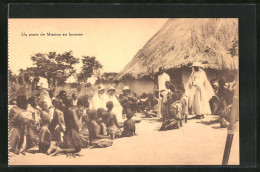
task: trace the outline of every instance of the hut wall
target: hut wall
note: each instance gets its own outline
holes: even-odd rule
[[[137,96],[141,96],[144,93],[153,93],[154,91],[154,85],[153,81],[148,80],[134,79],[127,79],[126,81],[125,79],[125,84],[129,87],[131,91],[137,94]]]
[[[127,80],[123,80],[124,85],[128,85],[132,92],[133,92],[137,94],[137,96],[141,96],[144,93],[153,93],[156,86],[155,86],[153,81],[146,79],[125,79]],[[233,71],[221,71],[209,70],[205,70],[208,80],[211,81],[212,79],[216,79],[217,75],[219,80],[221,78],[225,79],[231,74],[235,75],[237,73]],[[175,72],[169,74],[171,78],[171,82],[175,82],[176,78],[178,78],[179,81],[181,79],[184,84],[187,82],[191,74],[191,69],[181,69],[181,71],[180,73],[175,71]],[[175,76],[176,75],[181,75],[181,77],[180,78]]]

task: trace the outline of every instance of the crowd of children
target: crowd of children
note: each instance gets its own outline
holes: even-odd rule
[[[82,148],[100,148],[112,146],[114,138],[127,137],[135,135],[135,125],[136,121],[132,119],[134,113],[129,109],[126,110],[126,120],[120,123],[117,119],[117,115],[113,112],[114,105],[113,101],[108,101],[105,103],[106,109],[102,107],[97,108],[89,108],[89,103],[87,98],[83,98],[77,99],[76,94],[68,97],[65,91],[60,91],[59,95],[51,98],[51,106],[47,105],[46,101],[42,101],[39,96],[33,96],[28,99],[22,95],[17,96],[16,103],[10,110],[9,115],[9,151],[16,154],[30,152],[31,148],[38,148],[38,152],[49,154],[47,155],[70,154],[74,155],[79,152]]]

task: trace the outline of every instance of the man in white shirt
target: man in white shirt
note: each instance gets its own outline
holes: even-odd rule
[[[158,84],[159,94],[164,90],[166,90],[166,86],[165,85],[166,81],[170,81],[170,78],[168,74],[164,72],[166,71],[163,69],[165,68],[161,67],[159,69]],[[158,117],[161,118],[162,118],[162,114],[161,110],[162,106],[162,98],[163,97],[159,96],[158,105]]]

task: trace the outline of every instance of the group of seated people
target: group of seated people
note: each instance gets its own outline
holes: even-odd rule
[[[56,97],[50,94],[51,104],[49,107],[47,102],[42,100],[38,94],[27,99],[24,95],[17,96],[16,105],[11,108],[9,114],[9,151],[16,154],[28,152],[33,147],[38,147],[40,152],[55,155],[62,153],[68,154],[69,153],[74,154],[78,152],[83,148],[92,147],[107,147],[113,145],[113,138],[127,137],[135,135],[135,124],[137,121],[133,119],[134,113],[138,109],[148,114],[149,110],[152,110],[155,116],[160,107],[163,118],[163,122],[160,130],[164,130],[177,129],[181,127],[186,123],[189,112],[188,107],[188,97],[184,94],[185,90],[180,88],[176,89],[168,80],[165,84],[166,89],[161,91],[155,91],[154,94],[142,95],[139,100],[130,90],[127,86],[124,87],[123,92],[119,97],[115,97],[115,88],[111,87],[107,91],[108,94],[104,94],[106,89],[99,87],[97,95],[93,97],[90,103],[87,95],[78,99],[75,93],[69,97],[65,91],[61,91]],[[235,86],[235,81],[231,78],[228,82],[220,78],[217,83],[213,83],[213,87],[215,91],[215,95],[210,101],[212,114],[220,115],[220,123],[221,127],[227,127],[229,123]],[[159,95],[162,100],[162,106],[158,107]],[[157,106],[157,110],[153,109]]]
[[[113,101],[106,101],[106,109],[102,107],[96,108],[86,108],[89,104],[86,98],[77,99],[76,95],[68,96],[65,91],[60,91],[59,95],[51,98],[52,105],[48,107],[45,101],[40,100],[38,96],[33,96],[28,99],[23,95],[17,96],[16,103],[10,110],[9,115],[9,151],[16,154],[30,152],[30,148],[38,147],[39,152],[45,153],[49,155],[57,155],[61,153],[74,155],[79,152],[82,148],[99,148],[111,146],[113,143],[114,138],[127,137],[135,135],[135,125],[136,121],[133,119],[134,113],[128,108],[125,112],[127,119],[122,123],[118,122],[117,118],[117,114],[113,112],[114,105]]]
[[[217,81],[213,82],[212,83],[214,89],[215,95],[210,101],[211,111],[212,109],[212,114],[217,115],[219,116],[219,120],[220,124],[221,127],[225,128],[229,126],[231,112],[232,108],[233,100],[234,93],[236,86],[234,75],[230,75],[225,79],[222,78]]]

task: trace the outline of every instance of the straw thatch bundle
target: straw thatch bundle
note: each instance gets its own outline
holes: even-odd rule
[[[117,77],[119,79],[130,76],[136,79],[149,75],[149,71],[157,72],[159,67],[162,66],[166,69],[182,68],[191,64],[195,61],[200,61],[204,63],[204,67],[207,68],[217,70],[238,70],[238,19],[211,19],[207,18],[193,19],[186,18],[184,19],[169,19],[162,27],[146,44],[134,57],[129,63],[121,72]]]

